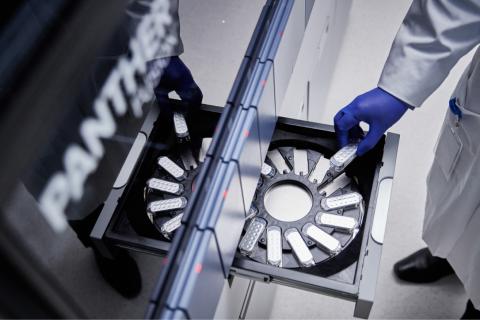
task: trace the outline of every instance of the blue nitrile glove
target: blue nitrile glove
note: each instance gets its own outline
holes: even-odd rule
[[[164,99],[168,99],[168,92],[174,91],[179,95],[182,100],[195,105],[200,105],[202,101],[203,97],[202,91],[200,89],[193,79],[191,72],[178,56],[174,56],[167,58],[162,59],[168,59],[168,65],[163,70],[163,72],[159,82],[154,91],[157,98],[160,101]]]
[[[381,138],[387,129],[397,122],[409,108],[409,105],[380,88],[376,88],[356,97],[352,102],[338,112],[334,117],[335,131],[341,148],[353,140],[362,139],[357,150],[357,155],[361,156],[374,147]],[[369,131],[363,139],[363,131],[358,124],[363,121],[369,125]]]

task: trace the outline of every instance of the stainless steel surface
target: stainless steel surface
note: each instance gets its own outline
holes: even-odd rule
[[[198,166],[196,161],[194,157],[193,156],[191,149],[188,148],[188,149],[183,150],[180,155],[182,162],[184,167],[187,171],[196,169]]]
[[[317,162],[309,177],[309,180],[314,183],[320,183],[325,175],[330,166],[330,161],[322,156],[321,157]]]
[[[286,117],[307,120],[312,120],[311,116],[312,112],[315,115],[324,110],[326,105],[324,101],[328,92],[328,88],[331,81],[336,58],[338,57],[338,48],[341,43],[341,34],[335,33],[331,35],[332,31],[343,25],[347,24],[348,19],[343,19],[336,22],[333,18],[347,10],[338,10],[335,4],[339,1],[333,0],[323,0],[315,3],[313,0],[308,0],[305,4],[306,15],[311,11],[299,54],[293,71],[291,76],[281,110],[281,115]],[[318,99],[320,95],[324,99]],[[317,117],[312,121],[318,121]]]
[[[337,231],[349,233],[353,233],[358,226],[358,224],[355,218],[336,214],[324,213],[319,212],[316,217],[316,223],[320,225],[333,228]]]
[[[327,211],[333,210],[353,208],[358,207],[362,201],[362,197],[359,193],[355,192],[351,192],[337,196],[334,196],[322,199],[320,204],[322,208]]]
[[[184,170],[174,162],[166,156],[163,156],[158,159],[158,165],[166,171],[173,177],[177,180],[180,181],[184,180],[186,176],[186,174]]]
[[[294,173],[298,175],[307,175],[308,173],[308,159],[307,150],[294,148]]]
[[[152,178],[147,181],[146,185],[148,189],[148,190],[153,191],[162,192],[176,195],[180,195],[184,190],[184,188],[181,184],[164,180],[156,178]]]
[[[264,204],[267,211],[272,217],[278,220],[288,222],[296,221],[306,216],[312,207],[312,198],[308,191],[298,185],[289,183],[275,185],[267,191],[264,197]]]
[[[282,232],[280,227],[276,226],[271,226],[267,228],[267,262],[272,265],[280,267],[282,266]]]
[[[311,253],[297,229],[292,228],[285,231],[285,237],[299,263],[303,266],[307,267],[314,266],[315,262]]]
[[[176,198],[173,198],[164,200],[160,200],[151,202],[147,205],[147,211],[151,213],[154,213],[174,210],[183,209],[187,204],[187,199],[184,197],[180,197]]]
[[[181,226],[181,221],[183,217],[183,213],[178,214],[178,215],[164,223],[161,227],[161,232],[167,239],[171,239],[171,236],[173,232]]]
[[[273,149],[275,150],[272,150],[267,153],[267,157],[271,160],[273,164],[279,173],[282,174],[290,172],[290,170],[285,161],[285,160],[281,154],[278,149]]]
[[[253,218],[250,223],[248,228],[239,245],[239,248],[242,254],[247,255],[253,252],[258,241],[260,237],[265,229],[267,224],[265,220],[261,218]]]
[[[302,232],[317,244],[317,246],[325,251],[330,254],[335,254],[339,252],[341,248],[340,242],[335,238],[321,229],[310,223],[306,223],[302,229]]]
[[[258,113],[258,122],[259,132],[260,148],[261,160],[265,160],[267,155],[272,133],[273,133],[277,120],[277,110],[278,104],[275,98],[277,87],[275,86],[274,75],[276,71],[273,67],[273,63],[271,61],[267,61],[265,65],[265,71],[270,67],[269,75],[266,80],[260,100],[257,107]]]
[[[277,54],[274,60],[275,76],[275,99],[278,106],[282,105],[297,59],[303,39],[305,31],[305,1],[294,1],[293,7],[282,37],[282,41],[279,46]]]
[[[345,173],[343,173],[335,179],[325,186],[320,189],[319,192],[321,193],[325,193],[325,196],[329,196],[338,189],[343,188],[347,186],[351,183],[351,178],[347,177]]]

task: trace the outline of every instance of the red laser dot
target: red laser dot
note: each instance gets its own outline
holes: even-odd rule
[[[225,200],[228,194],[228,189],[224,191],[223,193],[223,197]]]
[[[201,273],[202,269],[202,264],[198,263],[195,265],[195,271],[197,274]]]
[[[279,32],[280,37],[283,37],[284,32],[282,31]]]
[[[244,132],[244,136],[247,137],[249,136],[250,132],[248,129],[245,129]]]
[[[262,80],[261,82],[261,86],[264,87],[266,85],[267,81],[268,80]]]
[[[165,256],[162,260],[162,265],[167,265],[168,263],[168,258],[166,257]]]

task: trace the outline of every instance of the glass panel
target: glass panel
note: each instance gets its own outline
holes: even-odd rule
[[[18,2],[2,12],[0,70],[2,74],[0,100],[4,106],[0,120],[3,146],[2,175],[2,200],[0,211],[6,221],[4,228],[14,229],[17,236],[10,240],[24,243],[32,264],[50,271],[89,317],[138,317],[142,315],[162,262],[154,257],[129,256],[119,245],[145,250],[146,243],[158,253],[166,251],[194,189],[194,182],[205,159],[209,144],[264,4],[264,0],[239,1],[235,0],[131,0],[108,2],[71,3],[61,0],[45,2],[27,0]],[[111,238],[102,252],[93,244],[90,234],[102,210],[108,213],[102,225]],[[136,296],[139,290],[136,263],[140,268],[142,280],[141,299],[126,303],[126,297]],[[92,262],[92,252],[84,247],[94,248],[96,264]],[[142,165],[135,167],[137,157]]]

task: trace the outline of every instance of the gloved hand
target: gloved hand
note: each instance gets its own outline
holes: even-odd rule
[[[168,98],[168,92],[174,91],[179,95],[182,100],[194,105],[200,105],[202,101],[203,97],[202,91],[200,89],[193,79],[191,72],[188,68],[178,56],[174,56],[161,59],[168,59],[168,64],[163,70],[159,83],[154,89],[157,100],[161,101]]]
[[[334,119],[335,131],[341,148],[353,140],[362,139],[357,150],[357,155],[361,156],[374,147],[388,128],[389,128],[399,120],[410,106],[387,92],[379,88],[376,88],[357,97],[348,105],[342,109],[335,115]],[[363,121],[369,125],[369,131],[365,137],[363,131],[358,124]]]

